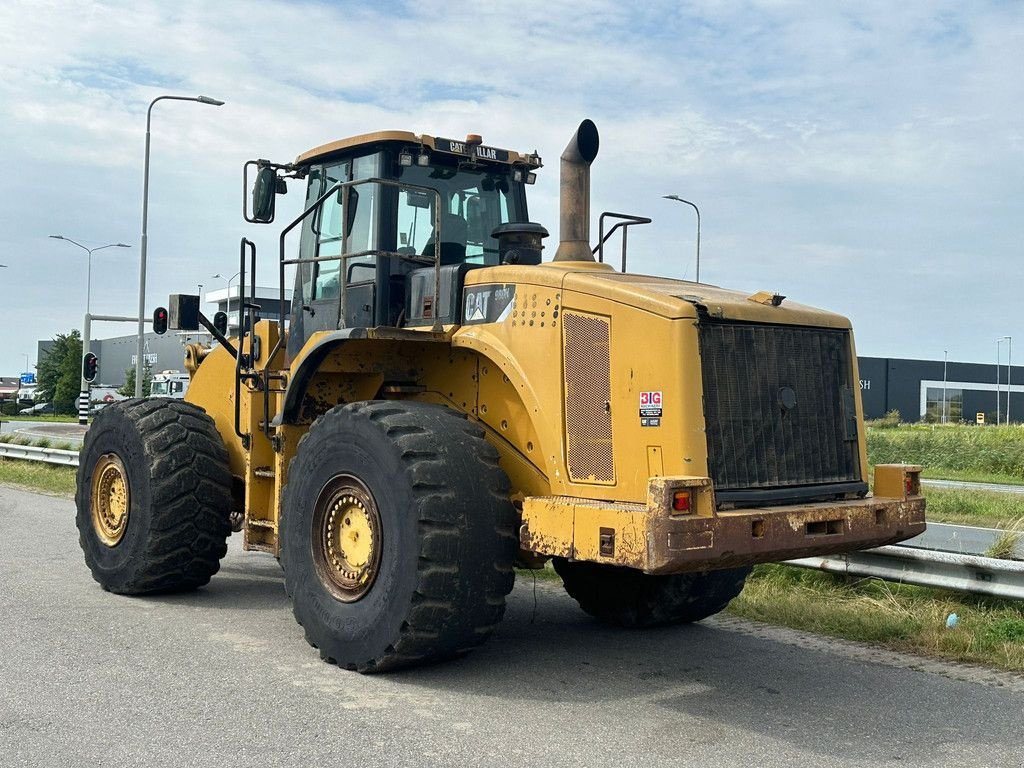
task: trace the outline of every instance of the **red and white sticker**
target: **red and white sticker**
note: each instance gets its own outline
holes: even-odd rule
[[[645,391],[640,393],[640,403],[639,414],[641,421],[641,426],[660,426],[660,421],[663,414],[663,395],[662,391]]]
[[[640,408],[662,408],[663,396],[661,391],[649,391],[640,393]]]

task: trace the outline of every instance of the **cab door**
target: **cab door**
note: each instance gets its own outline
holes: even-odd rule
[[[308,217],[303,227],[300,245],[300,258],[314,260],[300,265],[296,278],[288,352],[294,356],[313,333],[348,327],[372,326],[374,319],[376,256],[371,255],[349,259],[344,269],[339,258],[342,252],[353,253],[377,249],[378,194],[374,183],[341,189],[321,203],[319,210]],[[336,161],[310,168],[306,205],[310,206],[325,192],[336,184],[376,176],[380,156],[376,154]],[[342,226],[343,197],[348,194],[348,226]],[[342,306],[342,296],[347,296],[347,306]]]

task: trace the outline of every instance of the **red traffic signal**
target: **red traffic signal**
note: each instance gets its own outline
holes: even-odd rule
[[[98,368],[98,357],[94,354],[90,352],[85,355],[83,359],[83,371],[82,375],[84,380],[91,383],[96,377]]]
[[[167,331],[168,325],[168,312],[166,308],[162,307],[159,307],[154,310],[153,319],[153,332],[159,335],[163,334]]]

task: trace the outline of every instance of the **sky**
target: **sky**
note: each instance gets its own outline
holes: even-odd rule
[[[625,3],[609,0],[342,2],[5,0],[0,6],[0,140],[5,176],[0,185],[0,320],[0,375],[14,375],[35,361],[37,341],[81,326],[86,306],[87,253],[49,236],[58,233],[89,247],[121,242],[132,245],[93,253],[91,312],[131,316],[137,313],[146,109],[157,95],[210,96],[227,102],[221,107],[163,100],[153,108],[146,313],[172,294],[224,288],[237,267],[240,237],[258,243],[260,285],[275,282],[278,226],[247,225],[242,218],[242,165],[251,158],[290,161],[309,148],[350,135],[389,128],[452,137],[480,133],[487,145],[540,153],[546,162],[531,193],[530,216],[557,235],[558,157],[582,118],[595,120],[602,137],[592,174],[593,237],[601,210],[649,216],[654,223],[630,230],[629,263],[632,272],[693,279],[697,231],[693,209],[661,197],[675,193],[701,208],[701,280],[744,291],[771,290],[851,317],[860,355],[995,363],[997,337],[1013,336],[1024,362],[1024,235],[1024,2],[838,2],[770,0]],[[279,205],[279,223],[298,213],[302,193],[295,184]],[[97,338],[131,333],[134,325],[96,324]]]

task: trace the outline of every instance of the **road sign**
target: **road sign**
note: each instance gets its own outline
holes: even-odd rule
[[[976,424],[985,424],[985,414],[982,412],[978,412],[976,415]]]

